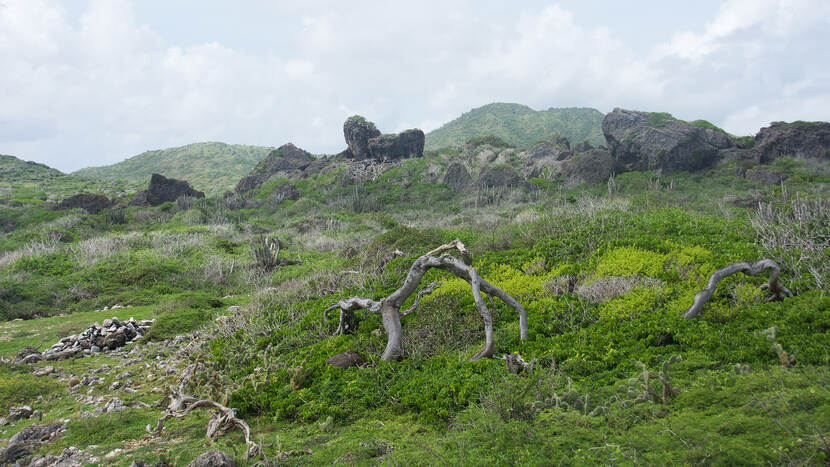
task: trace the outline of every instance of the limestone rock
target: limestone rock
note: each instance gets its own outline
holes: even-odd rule
[[[754,159],[760,163],[769,163],[780,157],[793,157],[803,159],[815,159],[830,163],[830,123],[824,122],[799,122],[791,123],[775,122],[771,126],[761,129],[755,137],[755,144],[751,151],[755,154]]]
[[[613,168],[613,160],[609,151],[602,148],[597,148],[589,151],[577,154],[561,163],[554,171],[557,179],[561,181],[566,188],[572,188],[581,184],[594,184],[606,182],[611,175]]]
[[[619,173],[630,171],[659,170],[665,173],[672,173],[680,171],[694,171],[708,168],[714,165],[719,157],[718,151],[735,146],[730,137],[722,132],[697,126],[675,119],[667,114],[661,114],[624,110],[618,108],[604,117],[602,126],[614,163],[614,172]]]
[[[373,123],[368,121],[361,116],[356,115],[347,119],[344,123],[343,131],[345,140],[352,158],[359,160],[367,159],[372,157],[369,145],[369,140],[381,136],[381,132],[376,127]]]
[[[392,161],[409,158],[422,157],[425,139],[423,131],[416,129],[411,129],[397,134],[380,136],[368,139],[368,148],[372,158],[382,161]]]
[[[480,187],[487,188],[509,186],[518,186],[523,185],[524,181],[520,174],[510,167],[504,166],[498,166],[496,167],[488,167],[482,170],[478,183]]]
[[[443,180],[455,193],[471,191],[474,187],[474,183],[473,180],[465,166],[461,163],[455,162],[448,167]]]
[[[237,464],[233,457],[224,452],[216,450],[210,450],[200,455],[189,464],[189,467],[236,467]]]
[[[287,143],[270,153],[264,160],[260,161],[252,171],[237,184],[236,190],[239,194],[259,188],[273,176],[282,177],[294,180],[301,178],[303,175],[303,170],[310,166],[314,160],[310,153],[297,147],[291,143]]]

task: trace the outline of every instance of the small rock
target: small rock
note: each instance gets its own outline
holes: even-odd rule
[[[212,450],[204,453],[199,456],[190,463],[188,467],[236,467],[237,464],[233,457],[224,452],[216,450]]]
[[[119,412],[125,410],[124,403],[118,397],[112,397],[107,403],[104,407],[103,410],[104,413],[108,413]]]
[[[123,453],[123,449],[119,448],[116,448],[109,452],[104,456],[107,459],[111,459],[116,457],[121,454],[122,451]]]
[[[234,306],[229,306],[227,309],[228,312],[237,313],[235,312],[239,312],[243,309],[239,306],[233,305]]]
[[[110,387],[110,390],[116,390],[120,388],[121,388],[122,384],[120,381],[114,381]]]
[[[9,410],[9,419],[13,421],[21,419],[28,418],[32,415],[33,409],[29,406],[23,406],[19,407],[14,407]]]
[[[36,370],[32,373],[36,376],[45,376],[51,374],[55,372],[55,368],[52,366],[45,366],[40,368],[34,369]]]

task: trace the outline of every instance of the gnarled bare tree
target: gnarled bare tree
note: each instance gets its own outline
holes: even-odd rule
[[[341,300],[324,311],[324,320],[328,322],[328,311],[340,308],[340,325],[337,333],[347,332],[352,313],[357,310],[364,309],[372,313],[381,314],[388,339],[386,347],[382,356],[382,360],[399,360],[403,357],[401,317],[416,310],[422,296],[432,292],[436,287],[435,282],[418,293],[411,308],[401,311],[402,305],[416,290],[426,272],[432,268],[445,270],[470,283],[475,303],[484,322],[486,342],[484,347],[471,358],[472,361],[491,356],[495,350],[492,317],[482,296],[482,291],[492,297],[497,297],[515,309],[519,315],[521,340],[526,339],[528,334],[526,311],[514,298],[499,288],[484,280],[472,265],[472,256],[463,243],[457,239],[433,250],[416,259],[411,267],[403,285],[387,297],[379,300],[357,297]],[[462,260],[444,252],[456,250],[461,254]]]
[[[698,292],[695,296],[693,304],[684,314],[684,318],[690,319],[696,317],[702,310],[705,303],[709,301],[714,292],[719,281],[726,277],[737,273],[742,272],[748,275],[757,275],[768,269],[770,270],[768,283],[761,286],[761,289],[766,289],[772,294],[766,301],[782,300],[786,297],[791,297],[794,295],[779,280],[780,272],[780,268],[777,263],[769,259],[763,259],[752,265],[746,262],[734,263],[716,271],[711,275],[706,288]]]

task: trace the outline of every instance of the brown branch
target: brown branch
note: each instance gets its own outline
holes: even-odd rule
[[[163,422],[172,418],[183,418],[193,410],[199,408],[207,408],[216,410],[208,421],[206,435],[210,439],[214,441],[231,428],[237,427],[243,431],[246,443],[249,447],[246,457],[251,458],[260,453],[260,447],[250,439],[252,431],[246,422],[236,417],[235,410],[211,400],[201,400],[194,397],[185,395],[181,390],[173,390],[170,396],[170,403],[166,412],[157,422],[156,431],[160,431],[163,427]]]
[[[752,265],[744,262],[732,264],[716,271],[711,275],[706,288],[698,292],[695,296],[693,304],[684,314],[684,318],[690,319],[695,317],[702,311],[703,307],[710,299],[715,291],[718,282],[728,276],[741,272],[745,274],[753,276],[759,274],[768,269],[770,270],[768,283],[763,285],[760,289],[769,290],[772,294],[766,301],[782,300],[786,297],[791,297],[794,295],[779,281],[780,268],[775,262],[769,259],[763,259]]]
[[[472,265],[472,255],[460,239],[457,238],[451,242],[445,244],[440,246],[433,250],[425,254],[424,256],[434,256],[440,253],[450,250],[457,249],[462,256],[463,263],[469,266]]]

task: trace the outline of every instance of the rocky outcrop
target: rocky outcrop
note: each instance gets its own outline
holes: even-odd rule
[[[524,184],[524,180],[518,172],[512,168],[507,166],[498,166],[494,167],[487,167],[483,169],[480,175],[478,183],[481,188],[489,188],[507,186],[519,186]]]
[[[107,197],[99,194],[80,193],[63,200],[54,208],[57,210],[65,210],[79,208],[83,209],[92,214],[96,214],[105,209],[110,207],[112,203]]]
[[[50,440],[58,433],[66,430],[61,423],[50,423],[48,424],[39,424],[27,426],[10,438],[7,447],[0,450],[0,465],[10,465],[19,459],[31,455],[41,444]]]
[[[572,157],[562,162],[554,169],[555,177],[567,188],[572,188],[582,184],[595,184],[607,181],[613,171],[614,162],[610,153],[607,149],[601,148],[596,148],[589,151],[576,154]]]
[[[232,456],[222,451],[214,450],[210,450],[200,455],[189,464],[188,467],[236,467],[237,463]]]
[[[370,155],[375,159],[383,161],[392,161],[409,158],[422,157],[423,153],[425,138],[423,131],[416,129],[410,129],[394,135],[385,135],[369,139],[368,144]]]
[[[667,114],[642,112],[616,109],[604,118],[602,126],[614,164],[614,171],[618,173],[630,171],[658,170],[667,173],[682,171],[695,171],[713,166],[719,158],[718,151],[729,148],[734,145],[730,137],[725,133],[715,130],[701,127],[675,119]]]
[[[381,136],[381,132],[376,127],[373,123],[358,115],[356,115],[347,119],[344,123],[343,131],[345,140],[352,158],[359,160],[367,159],[372,157],[369,146],[369,140]]]
[[[384,162],[389,162],[409,158],[422,157],[425,139],[423,131],[416,129],[407,130],[397,134],[382,135],[373,123],[360,116],[352,116],[344,122],[344,137],[348,148],[338,155],[349,159],[362,160],[372,159]]]
[[[559,142],[555,143],[544,141],[538,143],[522,155],[522,158],[529,161],[540,161],[563,160],[570,156],[572,153],[567,139],[559,138]]]
[[[771,126],[762,128],[755,137],[755,146],[749,150],[753,155],[753,159],[760,163],[769,163],[780,157],[793,157],[803,159],[816,159],[830,163],[830,123],[824,122],[797,122],[791,123],[775,122]]]
[[[22,350],[18,355],[16,363],[21,364],[33,363],[43,360],[61,360],[115,349],[121,347],[142,337],[149,330],[155,320],[144,320],[138,321],[133,318],[123,322],[114,317],[104,320],[102,324],[95,323],[86,330],[78,334],[65,337],[45,351],[40,353],[28,347]]]
[[[590,144],[587,140],[577,144],[573,147],[573,152],[575,153],[579,153],[588,151],[595,148]]]
[[[461,163],[455,162],[448,167],[443,179],[443,180],[453,191],[457,193],[470,191],[474,188],[474,184],[473,180],[465,166]]]
[[[172,202],[183,196],[187,196],[195,198],[204,198],[206,194],[192,188],[187,181],[168,178],[160,174],[153,173],[150,182],[148,189],[138,191],[133,197],[128,204],[130,206],[157,206],[167,202]]]
[[[308,152],[301,149],[290,143],[287,143],[270,153],[264,160],[260,161],[252,171],[237,184],[236,191],[239,193],[244,193],[259,188],[271,178],[275,176],[287,178],[291,180],[295,180],[303,178],[303,171],[307,168],[314,162],[314,158]]]

